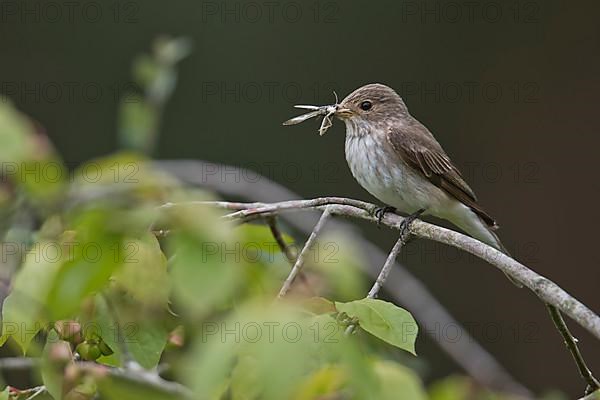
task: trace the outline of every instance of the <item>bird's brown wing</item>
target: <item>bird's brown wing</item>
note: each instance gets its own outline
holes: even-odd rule
[[[394,128],[388,132],[387,138],[392,147],[401,158],[410,166],[421,173],[431,182],[470,208],[492,229],[498,226],[492,217],[484,211],[477,201],[475,194],[462,177],[460,172],[445,153],[442,148],[425,126],[416,121],[414,123],[402,128]]]

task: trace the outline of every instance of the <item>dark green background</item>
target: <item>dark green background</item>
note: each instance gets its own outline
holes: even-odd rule
[[[70,166],[116,150],[117,90],[127,88],[134,56],[149,50],[152,41],[159,33],[192,38],[194,53],[180,64],[179,84],[165,114],[157,156],[161,158],[192,158],[251,167],[305,196],[335,195],[374,200],[355,183],[346,167],[343,151],[343,125],[338,121],[325,137],[317,137],[315,120],[289,129],[280,123],[296,113],[292,104],[333,102],[332,88],[343,96],[364,83],[383,82],[400,91],[412,113],[428,126],[460,167],[479,198],[502,225],[501,236],[515,256],[559,284],[596,311],[600,310],[597,225],[600,221],[598,172],[600,59],[598,1],[514,1],[454,2],[428,1],[282,2],[277,8],[266,2],[164,1],[149,0],[128,2],[81,2],[91,14],[83,15],[83,6],[76,7],[72,18],[63,2],[0,1],[0,88],[23,110],[42,124]],[[528,291],[515,289],[492,268],[465,256],[454,262],[433,245],[416,242],[409,248],[406,262],[460,321],[472,327],[471,332],[518,379],[537,391],[556,386],[575,396],[584,388],[542,304]],[[419,354],[430,363],[429,379],[459,371],[423,334],[418,345]],[[592,368],[600,372],[598,341],[571,323]],[[388,230],[364,229],[384,249],[390,248],[396,236]],[[26,15],[8,13],[6,6],[30,9]],[[48,3],[54,3],[64,14],[55,21]],[[69,85],[76,85],[72,96],[66,91]],[[103,12],[95,23],[94,10]],[[226,6],[230,13],[219,14]]]

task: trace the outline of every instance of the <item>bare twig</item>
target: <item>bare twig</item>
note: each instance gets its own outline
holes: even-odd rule
[[[278,295],[278,298],[284,297],[291,287],[294,280],[303,267],[305,260],[317,237],[325,225],[331,214],[329,208],[325,208],[324,212],[316,225],[297,258],[295,263],[290,273],[284,283]]]
[[[383,286],[402,248],[406,243],[410,234],[409,230],[405,230],[401,232],[400,238],[396,242],[389,254],[374,284],[368,293],[367,298],[373,299],[376,298],[379,292]],[[353,323],[346,328],[345,333],[347,335],[353,333],[357,325]]]
[[[180,399],[192,399],[193,397],[190,389],[176,382],[166,380],[161,377],[154,371],[150,371],[142,369],[128,369],[116,368],[98,364],[93,362],[76,362],[77,366],[84,371],[88,371],[100,377],[107,375],[114,379],[118,379],[126,381],[132,384],[136,384],[144,386]]]
[[[76,361],[75,365],[82,370],[91,372],[98,376],[102,377],[107,375],[116,378],[122,379],[133,383],[142,384],[146,386],[171,395],[181,398],[192,398],[192,393],[188,388],[178,383],[165,380],[155,371],[150,371],[142,369],[127,369],[112,367],[89,361]],[[0,358],[0,371],[18,370],[25,369],[33,369],[38,368],[41,364],[41,358],[30,358],[17,357],[13,358]],[[34,388],[28,390],[36,393],[41,388],[46,387],[41,386]]]
[[[39,396],[47,391],[47,390],[45,386],[38,386],[40,387],[36,387],[34,392],[33,392],[31,396],[27,397],[26,400],[31,400]]]
[[[0,371],[25,370],[31,369],[40,366],[41,359],[37,358],[25,357],[6,357],[4,358],[0,358]]]
[[[545,304],[557,329],[563,338],[565,344],[575,361],[580,374],[586,383],[587,385],[585,392],[586,395],[590,394],[600,389],[600,384],[588,367],[577,345],[577,339],[572,335],[565,322],[559,310],[553,305]]]
[[[393,247],[380,273],[371,289],[368,293],[367,297],[372,299],[376,298],[380,290],[384,284],[395,261],[402,248],[406,243],[408,235],[402,234]]]
[[[277,244],[281,251],[285,256],[288,261],[291,265],[293,267],[296,262],[297,257],[293,249],[286,243],[280,230],[278,226],[276,217],[268,217],[267,220],[270,230]],[[298,275],[298,277],[302,282],[305,288],[312,294],[315,294],[306,276],[302,270]]]
[[[274,238],[280,249],[285,256],[288,261],[293,265],[296,260],[296,256],[290,246],[288,246],[284,239],[282,234],[278,227],[276,217],[268,217],[267,220],[270,230]]]

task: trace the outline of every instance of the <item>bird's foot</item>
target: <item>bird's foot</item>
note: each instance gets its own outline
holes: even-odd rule
[[[377,219],[377,225],[380,229],[382,221],[382,220],[386,213],[391,212],[396,212],[396,208],[394,207],[389,206],[385,206],[383,207],[379,207],[374,210],[374,215]]]
[[[419,209],[419,210],[415,212],[404,218],[399,227],[401,237],[407,238],[410,233],[409,229],[412,222],[418,218],[425,210],[426,209]]]

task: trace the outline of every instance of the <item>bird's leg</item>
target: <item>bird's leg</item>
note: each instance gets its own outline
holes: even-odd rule
[[[401,223],[399,228],[401,237],[406,237],[409,233],[409,228],[412,222],[420,216],[425,210],[426,209],[420,209],[415,212],[404,218],[404,219]]]
[[[378,222],[377,223],[378,227],[380,227],[384,216],[387,212],[396,212],[396,208],[395,207],[387,206],[383,206],[385,207],[380,207],[376,208],[374,212],[374,216],[376,217]]]

